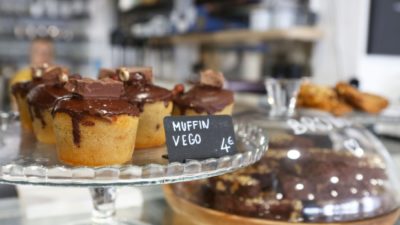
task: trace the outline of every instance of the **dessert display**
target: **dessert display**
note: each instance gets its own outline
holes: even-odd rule
[[[46,65],[33,70],[33,78],[31,82],[16,84],[13,89],[21,104],[20,110],[22,123],[28,129],[30,125],[33,130],[37,141],[46,144],[55,144],[59,160],[67,164],[79,166],[102,166],[126,163],[132,159],[134,149],[159,147],[165,144],[164,118],[171,115],[176,100],[179,108],[188,107],[184,114],[190,115],[194,112],[201,114],[231,114],[233,103],[233,93],[222,89],[224,81],[222,74],[211,71],[203,72],[201,78],[201,83],[186,93],[183,93],[183,88],[171,91],[153,83],[152,69],[148,67],[139,67],[111,69],[100,69],[99,74],[99,80],[83,78],[79,75],[70,75],[65,68],[57,66],[50,67]]]
[[[225,126],[224,135],[220,137],[222,142],[221,151],[226,151],[229,155],[221,154],[217,156],[189,157],[183,162],[178,163],[166,158],[167,148],[163,147],[140,151],[134,153],[139,124],[147,125],[155,121],[155,129],[162,129],[157,122],[163,123],[163,115],[170,115],[173,107],[172,92],[154,85],[148,69],[142,70],[120,68],[110,75],[104,76],[99,80],[71,76],[59,70],[51,73],[53,82],[39,84],[27,94],[31,113],[34,120],[36,139],[31,132],[19,134],[19,125],[12,114],[3,117],[5,129],[1,148],[0,182],[18,185],[31,184],[45,186],[85,187],[90,188],[94,211],[92,220],[87,222],[114,224],[121,223],[114,217],[115,211],[113,207],[107,209],[107,214],[100,213],[104,207],[115,205],[116,186],[154,185],[163,183],[180,182],[214,176],[247,166],[259,160],[267,149],[268,139],[256,127],[241,123],[231,127],[231,117],[200,118],[196,120],[189,118],[168,118],[173,121],[186,120],[195,127],[201,125],[204,132],[195,135],[220,131],[218,127]],[[41,135],[50,136],[52,123],[55,140],[55,145],[49,145],[47,140],[43,141]],[[205,141],[217,140],[212,135],[201,138]],[[215,150],[213,146],[204,145],[201,149]],[[149,115],[142,120],[139,117],[145,114]],[[186,134],[177,134],[186,139]],[[225,119],[214,123],[214,119]],[[203,120],[202,125],[196,122]],[[234,146],[236,151],[229,149]],[[187,146],[180,149],[187,150]],[[50,118],[47,116],[51,110]],[[151,140],[152,146],[155,140]],[[46,142],[42,144],[37,141]],[[149,130],[149,134],[154,132]]]
[[[364,112],[376,114],[380,112],[388,106],[388,100],[380,96],[368,93],[361,92],[350,85],[339,81],[335,88],[308,83],[303,84],[300,89],[297,100],[297,106],[301,108],[313,108],[329,112],[337,116],[341,116],[349,113],[356,109]]]
[[[379,141],[363,128],[349,124],[342,120],[333,118],[293,117],[281,123],[252,115],[247,117],[248,123],[255,123],[267,130],[269,138],[269,150],[260,161],[250,166],[232,173],[200,181],[195,181],[171,185],[166,188],[166,197],[177,215],[196,224],[288,224],[292,223],[343,224],[375,224],[372,219],[380,219],[376,224],[393,224],[398,215],[397,211],[400,207],[397,178],[393,170],[391,161],[386,156],[385,151]]]
[[[83,79],[71,80],[64,86],[68,91],[72,92],[72,95],[58,100],[52,112],[54,121],[54,130],[57,144],[56,146],[59,158],[63,162],[74,165],[99,166],[118,164],[122,164],[130,160],[134,151],[136,134],[138,125],[139,109],[122,98],[124,92],[123,83],[111,79],[95,80],[85,78]]]
[[[53,120],[51,114],[51,112],[56,101],[60,98],[65,96],[70,93],[64,88],[64,84],[70,79],[75,79],[80,77],[78,76],[70,76],[60,67],[54,67],[48,71],[43,75],[47,77],[47,83],[41,84],[32,89],[29,93],[27,97],[29,107],[31,116],[34,133],[38,141],[48,144],[55,144],[55,136],[53,130]]]
[[[162,87],[153,84],[152,79],[153,76],[151,68],[121,68],[116,71],[122,81],[123,79],[125,86],[125,95],[129,102],[138,106],[140,110],[138,133],[136,139],[136,148],[146,148],[157,147],[165,144],[165,137],[163,120],[166,116],[170,116],[173,108],[172,95],[171,91]]]
[[[200,83],[191,88],[189,91],[185,92],[182,85],[178,85],[175,87],[174,106],[173,115],[231,115],[232,113],[234,102],[234,96],[232,91],[223,89],[224,83],[224,77],[222,73],[209,70],[207,70],[201,73]]]

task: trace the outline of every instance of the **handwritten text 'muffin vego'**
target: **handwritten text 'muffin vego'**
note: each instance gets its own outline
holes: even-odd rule
[[[209,119],[204,120],[176,121],[172,122],[174,132],[193,132],[197,130],[200,130],[209,129],[210,123]],[[182,146],[195,145],[201,144],[201,135],[197,133],[188,133],[186,134],[178,135],[174,135],[172,136],[173,140],[175,146],[178,146],[180,143]]]
[[[200,145],[202,141],[202,138],[200,134],[196,133],[195,134],[196,130],[204,130],[209,129],[210,125],[209,119],[204,120],[200,120],[178,121],[173,121],[172,124],[174,132],[189,132],[185,134],[173,135],[172,137],[175,147],[179,145],[186,146]],[[220,150],[224,151],[228,153],[234,144],[232,136],[228,136],[225,138],[224,136],[222,139]]]

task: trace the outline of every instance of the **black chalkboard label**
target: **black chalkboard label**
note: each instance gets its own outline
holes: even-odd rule
[[[166,137],[166,141],[168,152],[168,158],[170,162],[185,162],[185,160],[195,159],[200,160],[210,158],[218,158],[227,155],[232,155],[236,153],[235,136],[233,126],[232,117],[227,115],[215,116],[211,115],[209,116],[173,116],[164,118],[164,125]]]

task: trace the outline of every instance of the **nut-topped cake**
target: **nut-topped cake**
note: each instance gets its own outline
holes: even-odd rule
[[[56,138],[58,155],[60,160],[68,164],[76,165],[99,166],[118,164],[123,164],[131,159],[135,146],[135,141],[139,117],[139,111],[138,107],[130,103],[122,97],[124,93],[123,83],[112,79],[94,80],[85,78],[77,80],[71,80],[64,86],[73,95],[58,100],[53,110],[54,130]]]
[[[146,148],[157,147],[165,144],[165,137],[163,121],[164,117],[170,116],[173,108],[172,97],[172,92],[169,90],[153,84],[153,78],[152,69],[148,67],[135,67],[127,68],[123,67],[116,70],[102,69],[99,76],[101,78],[107,77],[119,80],[124,82],[125,93],[125,97],[129,102],[138,106],[140,110],[138,133],[136,139],[136,148]]]
[[[33,130],[38,141],[49,144],[53,144],[56,142],[53,129],[53,120],[51,114],[55,103],[58,99],[66,96],[71,93],[64,87],[65,83],[70,79],[80,79],[80,75],[68,75],[63,69],[59,67],[55,67],[47,72],[46,74],[48,82],[39,85],[32,89],[29,93],[27,97],[28,102],[30,110],[30,114],[32,119]]]
[[[27,131],[32,131],[33,129],[32,125],[32,121],[28,104],[27,97],[28,93],[35,87],[43,83],[50,83],[54,82],[54,78],[53,73],[56,70],[60,69],[67,73],[68,69],[55,66],[50,66],[47,64],[43,64],[42,66],[36,67],[32,67],[31,70],[32,79],[29,81],[15,83],[12,87],[12,92],[16,99],[17,104],[20,115],[21,124],[23,129]]]

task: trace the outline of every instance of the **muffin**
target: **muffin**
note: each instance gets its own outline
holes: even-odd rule
[[[28,103],[26,97],[30,90],[32,86],[32,82],[31,81],[28,81],[24,82],[19,82],[13,85],[12,88],[12,93],[15,98],[17,105],[18,108],[21,125],[22,129],[26,131],[31,132],[33,129],[32,125],[32,121],[30,115]]]
[[[67,164],[83,166],[102,166],[127,163],[131,158],[135,147],[135,140],[139,119],[139,110],[137,107],[121,97],[124,92],[124,88],[122,82],[112,80],[112,79],[97,80],[87,79],[75,79],[70,81],[64,86],[68,91],[73,92],[71,96],[59,99],[56,103],[52,112],[53,120],[53,126],[56,139],[56,146],[59,160]]]
[[[26,131],[33,131],[32,121],[27,100],[27,96],[30,91],[31,90],[38,85],[44,83],[50,82],[54,78],[47,76],[47,72],[55,68],[56,67],[51,67],[47,64],[43,64],[42,66],[38,67],[33,67],[31,70],[32,77],[31,81],[19,82],[15,84],[11,87],[12,91],[17,103],[22,128]]]
[[[191,88],[188,92],[184,93],[183,85],[177,85],[174,90],[174,106],[173,115],[231,115],[233,110],[234,100],[233,92],[228,90],[223,89],[224,82],[224,78],[222,73],[217,72],[210,70],[208,70],[201,73],[200,83]]]
[[[32,119],[32,122],[34,133],[38,141],[48,144],[52,144],[56,143],[53,128],[53,120],[51,114],[51,112],[55,103],[58,99],[67,95],[70,93],[64,88],[64,84],[70,79],[78,79],[81,77],[77,75],[70,76],[70,77],[59,68],[51,71],[51,72],[54,77],[54,83],[41,84],[32,89],[28,95],[27,98]]]
[[[125,98],[131,103],[138,106],[140,111],[138,133],[136,139],[136,148],[148,148],[161,146],[165,144],[165,137],[163,121],[164,117],[170,116],[173,108],[172,97],[172,92],[164,88],[154,85],[152,79],[153,77],[151,68],[147,67],[134,67],[130,68],[120,68],[116,70],[105,69],[101,69],[99,75],[99,79],[106,78],[117,79],[123,81],[125,85]]]

